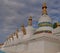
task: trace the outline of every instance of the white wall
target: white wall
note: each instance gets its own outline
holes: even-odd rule
[[[48,40],[50,41],[43,39],[38,40],[40,39],[36,40],[32,40],[27,42],[27,41],[15,46],[11,47],[5,48],[6,51],[9,51],[19,53],[56,53],[60,51],[60,43],[59,43],[52,41]]]
[[[26,53],[44,53],[44,41],[34,41],[33,43],[33,41],[29,43],[28,46],[28,52]]]
[[[44,53],[56,53],[60,51],[60,44],[55,42],[53,42],[45,41],[44,44]]]

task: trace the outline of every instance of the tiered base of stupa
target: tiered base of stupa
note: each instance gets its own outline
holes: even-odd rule
[[[28,38],[13,46],[7,47],[5,48],[4,46],[3,50],[8,53],[58,53],[60,50],[60,39],[59,41],[58,37],[55,36],[51,34],[46,33],[48,34],[43,33],[42,34],[38,34],[30,38],[31,39]]]

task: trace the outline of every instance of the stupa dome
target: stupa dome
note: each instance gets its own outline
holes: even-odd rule
[[[53,32],[54,33],[58,34],[59,32],[60,34],[60,27],[58,27],[54,29]]]
[[[37,23],[46,22],[50,22],[51,24],[52,20],[48,15],[45,14],[43,15],[39,18],[39,22]]]
[[[37,29],[35,34],[40,33],[44,33],[42,32],[48,33],[52,33],[52,28],[53,30],[52,25],[52,19],[48,16],[47,12],[47,8],[46,3],[43,3],[42,10],[42,14],[40,18],[39,19],[38,24],[39,28]]]
[[[27,26],[26,29],[26,34],[29,34],[30,35],[34,33],[34,28],[31,26]]]
[[[58,27],[54,28],[53,33],[54,34],[60,34],[60,23],[58,22],[57,21],[56,26]]]

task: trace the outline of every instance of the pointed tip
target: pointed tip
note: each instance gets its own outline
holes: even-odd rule
[[[47,15],[47,6],[45,1],[42,5],[42,15],[45,14]]]
[[[30,16],[29,19],[32,19],[32,16]]]
[[[24,27],[24,24],[22,24],[21,27]]]
[[[47,10],[47,6],[45,1],[42,5],[42,9],[46,8]]]

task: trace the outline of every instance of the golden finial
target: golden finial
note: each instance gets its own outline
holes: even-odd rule
[[[18,34],[19,30],[17,29],[15,33],[17,38],[18,38]]]
[[[13,36],[15,36],[15,32],[14,31]]]
[[[22,24],[21,27],[24,27],[24,24]]]
[[[14,40],[13,33],[12,35],[11,33],[10,38],[12,38],[12,40]]]
[[[28,20],[28,25],[31,26],[32,26],[32,16],[30,16]]]
[[[44,2],[42,6],[42,15],[45,14],[47,15],[47,9],[46,2]]]
[[[60,26],[60,23],[58,21],[57,23],[57,27]]]
[[[32,20],[32,16],[30,16],[28,20]]]
[[[26,35],[26,30],[23,24],[21,27],[21,29],[24,35]]]

